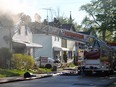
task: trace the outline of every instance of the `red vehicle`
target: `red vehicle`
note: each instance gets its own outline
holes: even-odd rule
[[[108,44],[103,41],[96,38],[94,38],[94,42],[90,43],[88,47],[84,52],[84,59],[83,63],[84,62],[81,68],[80,67],[81,71],[82,71],[86,74],[91,74],[98,73],[102,74],[101,73],[107,74],[105,75],[113,74],[115,66],[116,66],[115,61],[116,63],[116,49],[112,49],[112,47],[108,45]]]

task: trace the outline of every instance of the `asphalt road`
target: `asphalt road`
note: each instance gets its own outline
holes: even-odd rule
[[[31,80],[18,82],[14,82],[10,83],[0,84],[0,87],[106,87],[114,81],[116,80],[116,77],[114,76],[109,77],[93,76],[83,76],[77,75],[79,76],[55,76],[46,78]]]

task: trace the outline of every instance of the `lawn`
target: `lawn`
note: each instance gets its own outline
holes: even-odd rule
[[[17,70],[13,69],[15,70],[4,69],[0,69],[0,77],[8,77],[17,76],[21,76],[26,72],[23,70]]]
[[[0,69],[0,78],[7,77],[19,76],[23,76],[25,72],[28,72],[36,74],[44,73],[48,73],[53,71],[51,69],[41,68],[37,69],[39,70],[23,70],[9,69]]]

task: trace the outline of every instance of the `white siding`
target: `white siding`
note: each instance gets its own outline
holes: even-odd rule
[[[69,40],[67,40],[67,48],[71,51],[75,51],[75,41]]]
[[[43,48],[35,49],[35,57],[40,57],[41,56],[45,57],[49,57],[53,58],[53,54],[52,45],[52,36],[43,34],[33,34],[33,42],[36,43],[40,44],[44,47]]]
[[[22,41],[25,42],[32,42],[32,31],[31,33],[29,28],[25,28],[25,26],[21,26],[20,33],[21,31],[20,35],[18,32],[14,34],[16,35],[13,36],[13,39],[17,40],[17,39]],[[26,36],[25,31],[27,31],[27,35]]]
[[[52,36],[52,47],[60,47],[61,49],[61,38],[57,36]]]

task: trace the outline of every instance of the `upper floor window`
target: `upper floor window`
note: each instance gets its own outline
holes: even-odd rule
[[[21,34],[21,29],[19,27],[18,31],[18,34]]]
[[[54,38],[54,41],[56,41],[56,35]]]
[[[54,39],[54,41],[59,41],[59,37],[55,36]]]
[[[67,47],[67,40],[66,39],[62,39],[62,47],[68,48]]]
[[[59,42],[59,38],[58,36],[58,40]]]
[[[27,32],[27,28],[25,28],[25,35],[29,34]]]

